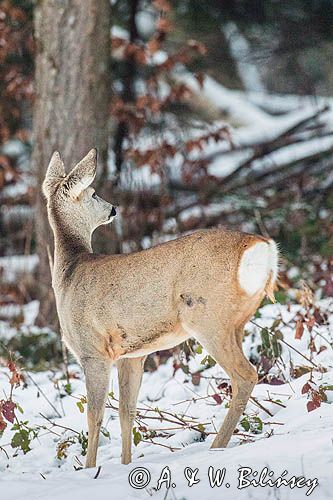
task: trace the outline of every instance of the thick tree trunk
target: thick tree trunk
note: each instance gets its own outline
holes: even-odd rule
[[[97,147],[99,152],[99,163],[105,167],[107,159],[110,82],[110,0],[42,0],[37,3],[35,14],[35,34],[37,50],[36,67],[36,99],[34,113],[34,141],[33,162],[39,187],[36,202],[37,213],[36,220],[37,250],[40,258],[39,271],[39,294],[41,302],[40,312],[38,320],[39,324],[55,324],[55,309],[47,253],[47,246],[53,247],[53,239],[47,220],[45,204],[40,188],[53,150],[59,150],[65,163],[67,171],[93,147]]]

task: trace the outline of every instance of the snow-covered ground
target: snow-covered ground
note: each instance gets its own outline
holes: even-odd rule
[[[206,369],[201,363],[207,353],[197,354],[190,362],[188,375],[180,367],[174,372],[173,359],[144,375],[138,403],[139,420],[134,424],[142,439],[133,449],[133,463],[126,466],[120,464],[121,439],[117,408],[118,387],[116,368],[112,371],[109,399],[98,454],[99,469],[80,469],[85,460],[82,452],[87,430],[84,378],[78,365],[71,365],[70,389],[61,373],[50,372],[25,373],[26,386],[14,389],[13,399],[23,411],[15,410],[22,429],[39,433],[30,443],[30,450],[26,454],[10,445],[16,432],[9,423],[0,439],[0,500],[50,500],[143,498],[170,499],[240,498],[290,500],[304,499],[309,491],[314,499],[333,499],[333,300],[321,300],[319,306],[328,316],[328,323],[312,328],[312,351],[307,327],[300,340],[295,339],[295,315],[301,310],[300,306],[267,305],[261,309],[261,316],[248,324],[244,347],[247,357],[258,357],[257,348],[261,342],[260,327],[271,327],[279,319],[278,329],[284,337],[281,360],[270,371],[270,383],[260,383],[255,388],[244,417],[226,450],[210,450],[210,445],[227,412],[229,400],[221,387],[228,379],[219,365]],[[269,95],[262,90],[259,74],[240,61],[247,49],[239,33],[229,24],[229,36],[233,35],[234,50],[240,54],[239,63],[247,80],[245,93],[228,89],[210,77],[206,76],[203,89],[196,78],[182,68],[172,76],[175,80],[186,84],[204,105],[217,111],[216,116],[226,116],[233,127],[232,136],[235,151],[227,141],[221,143],[209,142],[204,150],[192,153],[191,159],[200,158],[202,154],[210,158],[209,174],[224,178],[253,155],[253,148],[265,140],[274,140],[328,104],[332,105],[332,99],[310,97]],[[308,140],[283,145],[252,166],[253,172],[309,157],[313,154],[331,151],[333,146],[332,132],[333,114],[331,110],[313,120],[323,125],[322,133],[312,137],[312,128],[299,133]],[[10,303],[0,306],[0,341],[6,343],[17,333],[17,325],[8,323],[9,318],[23,317],[24,325],[20,329],[33,335],[38,303],[34,301],[22,306]],[[15,140],[2,147],[1,152],[14,158],[22,156],[19,181],[5,186],[0,195],[0,201],[26,195],[34,181],[29,173],[30,163],[20,141]],[[251,486],[239,490],[240,468],[253,468],[255,481],[265,467],[274,473],[273,481],[286,471],[284,478],[305,477],[308,482],[300,488]],[[0,257],[1,279],[10,284],[19,282],[25,274],[33,272],[38,264],[37,255]],[[159,186],[161,178],[146,165],[140,169],[123,172],[122,184],[132,189]],[[222,203],[228,203],[233,210],[230,199],[204,207],[191,207],[179,215],[182,222],[198,211],[206,215],[218,213]],[[1,208],[5,223],[15,215],[28,218],[32,216],[26,205],[14,208],[8,205]],[[0,368],[0,400],[9,396],[8,368]],[[311,389],[315,395],[321,392],[326,399],[316,410],[308,411]],[[209,480],[209,471],[214,475],[225,468],[226,474],[222,485],[213,487]],[[156,146],[156,136],[147,133],[137,144],[142,149]],[[144,488],[135,488],[129,482],[129,477],[145,480],[148,470],[151,477]],[[180,156],[175,156],[171,165],[174,178],[181,175]],[[183,140],[202,134],[204,130],[196,125]],[[162,63],[168,55],[160,51],[154,55],[154,63]],[[172,144],[177,142],[178,136],[169,130],[165,136]],[[128,35],[126,31],[115,28],[112,34],[125,39]],[[166,481],[157,487],[163,470],[165,479],[170,478],[170,489],[166,490]],[[114,155],[110,154],[110,172],[114,172]],[[210,128],[219,127],[223,124],[219,118]],[[150,439],[147,433],[153,430],[157,433]],[[188,485],[191,477],[197,480],[196,484]],[[141,468],[142,476],[136,474],[137,468]],[[152,243],[147,237],[145,247]]]
[[[85,389],[82,373],[76,365],[70,366],[70,372],[78,377],[71,378],[72,394],[68,396],[64,389],[66,381],[59,378],[60,374],[48,372],[31,373],[26,376],[27,387],[14,389],[14,399],[25,413],[16,412],[18,419],[27,422],[29,427],[46,426],[32,442],[30,452],[14,451],[9,444],[14,434],[9,423],[0,441],[0,462],[1,498],[8,500],[67,499],[77,498],[81,500],[119,498],[200,499],[204,498],[303,499],[310,490],[312,499],[332,499],[333,480],[333,301],[327,299],[319,302],[320,307],[329,317],[328,323],[321,326],[316,325],[312,332],[316,353],[309,351],[310,335],[306,327],[300,340],[295,339],[295,316],[302,306],[265,305],[261,310],[261,317],[248,324],[244,347],[247,356],[255,357],[261,340],[259,327],[271,327],[275,319],[281,319],[279,328],[290,347],[282,343],[282,356],[278,366],[271,369],[272,378],[286,381],[279,385],[261,383],[257,385],[246,410],[247,422],[262,421],[262,429],[255,433],[246,430],[246,425],[238,424],[239,433],[234,435],[227,449],[209,450],[214,435],[209,434],[204,441],[200,432],[176,423],[178,418],[195,426],[203,424],[206,433],[213,433],[226,416],[228,400],[217,386],[227,378],[222,369],[216,365],[203,371],[204,365],[200,363],[207,353],[197,354],[189,363],[190,375],[179,369],[175,373],[172,359],[153,372],[144,374],[138,405],[141,417],[136,426],[145,425],[163,436],[152,437],[153,443],[141,430],[142,440],[133,449],[133,463],[126,466],[120,464],[120,450],[121,442],[117,408],[118,387],[116,369],[112,370],[109,404],[105,416],[98,457],[99,475],[94,479],[98,469],[76,470],[84,460],[77,437],[79,432],[86,431],[86,406],[83,399],[83,414],[77,404]],[[238,489],[240,478],[246,466],[259,473],[246,479],[256,479],[265,467],[274,472],[273,480],[277,478],[285,471],[284,479],[303,476],[308,482],[300,488],[259,486]],[[324,388],[327,401],[315,410],[308,412],[309,395],[301,390],[311,377],[313,389]],[[144,468],[141,477],[137,469],[132,475],[132,482],[146,481],[147,470],[151,476],[146,487],[138,490],[129,484],[129,475],[135,468]],[[226,473],[222,486],[211,487],[208,472],[214,475],[225,467]],[[8,369],[3,368],[0,373],[1,397],[9,392]],[[72,439],[65,451],[67,458],[57,459],[59,443]],[[144,418],[159,416],[157,409],[169,413],[168,418],[173,422]],[[171,488],[167,491],[165,481],[156,489],[163,470],[166,481],[170,477]],[[293,378],[291,368],[304,371],[302,376]],[[199,383],[191,375],[199,370],[202,374]],[[188,485],[196,469],[197,484]],[[312,375],[304,367],[313,368]]]

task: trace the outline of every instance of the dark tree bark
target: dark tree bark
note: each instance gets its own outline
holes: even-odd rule
[[[123,88],[122,97],[125,103],[133,102],[135,98],[135,94],[134,83],[137,70],[135,59],[133,55],[129,55],[125,61],[125,65],[123,79]],[[119,180],[124,160],[124,155],[123,146],[128,134],[128,125],[125,120],[118,124],[114,139],[115,164],[116,168],[116,177],[115,184],[117,184]],[[128,28],[129,34],[129,41],[133,43],[137,42],[139,35],[136,23],[136,16],[138,12],[140,4],[140,0],[129,0],[128,4],[129,14]]]
[[[55,324],[55,308],[47,252],[47,244],[53,249],[53,238],[47,220],[45,202],[40,190],[48,163],[54,150],[59,150],[64,161],[67,171],[93,147],[98,147],[100,171],[105,171],[107,156],[110,83],[110,0],[42,0],[37,3],[35,11],[36,65],[36,97],[34,113],[34,139],[33,162],[39,187],[36,202],[36,226],[37,248],[40,260],[38,276],[39,292],[41,303],[40,312],[38,320],[39,324]]]

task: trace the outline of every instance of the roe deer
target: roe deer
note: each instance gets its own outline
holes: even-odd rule
[[[91,150],[67,176],[59,153],[55,152],[50,162],[42,188],[47,199],[48,217],[54,234],[55,246],[52,280],[63,339],[81,364],[85,374],[88,404],[88,447],[86,467],[95,467],[100,429],[103,417],[111,365],[117,361],[120,393],[119,411],[122,437],[122,463],[127,464],[131,461],[132,426],[136,411],[136,403],[141,382],[145,357],[154,351],[171,348],[191,337],[197,339],[230,377],[233,391],[231,407],[212,444],[214,448],[226,447],[257,381],[257,372],[242,353],[243,327],[255,312],[265,294],[274,300],[273,291],[278,269],[278,250],[273,240],[259,236],[222,229],[201,230],[146,250],[130,254],[104,256],[92,253],[91,235],[99,225],[111,222],[116,214],[115,208],[97,196],[91,187],[96,171],[96,150]]]

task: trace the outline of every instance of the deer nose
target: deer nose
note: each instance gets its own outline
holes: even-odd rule
[[[112,208],[110,216],[115,216],[116,214],[116,210],[114,206],[112,206]]]

